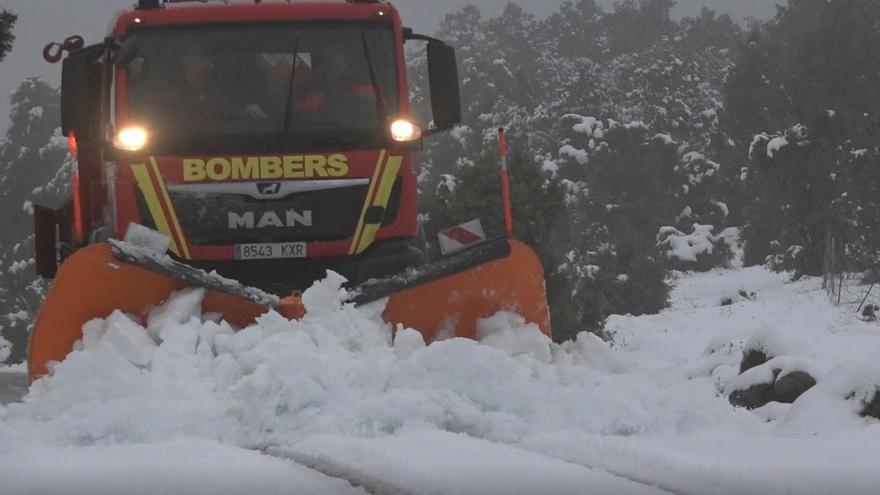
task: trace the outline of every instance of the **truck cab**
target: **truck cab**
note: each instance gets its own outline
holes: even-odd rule
[[[69,138],[75,169],[71,202],[60,210],[37,209],[37,258],[40,275],[51,276],[66,256],[84,246],[110,239],[132,239],[147,231],[163,241],[170,257],[282,296],[306,287],[331,269],[356,282],[400,272],[424,262],[424,244],[418,221],[416,177],[412,158],[426,136],[449,129],[461,120],[455,51],[441,41],[404,29],[396,9],[388,3],[366,0],[306,2],[165,2],[141,0],[136,9],[119,14],[105,42],[72,51],[64,62],[62,88],[62,132]],[[434,127],[421,126],[411,115],[404,45],[409,40],[426,41]]]

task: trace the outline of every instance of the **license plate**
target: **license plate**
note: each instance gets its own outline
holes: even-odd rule
[[[259,243],[255,244],[239,244],[235,246],[235,260],[267,259],[302,258],[307,257],[307,247],[306,243]]]

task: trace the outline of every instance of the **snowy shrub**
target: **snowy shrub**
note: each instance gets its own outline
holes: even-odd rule
[[[740,366],[740,373],[743,373],[751,369],[766,363],[770,357],[763,350],[746,348],[743,352],[743,355]]]
[[[694,224],[692,233],[688,234],[669,226],[661,228],[658,235],[658,243],[665,252],[670,269],[704,271],[717,267],[726,265],[732,257],[732,250],[725,235],[713,235],[714,227],[710,225]]]
[[[774,387],[774,394],[777,402],[789,404],[793,403],[804,393],[817,384],[816,380],[809,372],[798,370],[789,370],[785,373],[780,373],[775,382]]]
[[[804,393],[816,384],[814,367],[808,363],[798,359],[787,356],[783,356],[770,359],[760,364],[747,368],[729,383],[727,391],[730,403],[735,406],[753,409],[763,406],[770,402],[793,403]],[[755,358],[759,357],[760,351],[751,350]]]
[[[880,387],[880,368],[876,362],[845,362],[836,366],[815,385],[798,398],[780,422],[777,430],[783,434],[795,434],[804,435],[829,434],[850,429],[860,429],[866,426],[866,418],[874,423],[880,412],[878,394]]]
[[[865,403],[860,415],[864,417],[869,417],[880,420],[880,387],[875,391],[873,397]]]
[[[0,336],[0,364],[4,364],[9,357],[11,353],[11,347],[12,347],[11,343]]]

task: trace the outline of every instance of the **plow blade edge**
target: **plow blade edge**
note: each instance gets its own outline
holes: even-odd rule
[[[89,246],[78,251],[62,264],[37,318],[30,336],[28,370],[32,381],[46,374],[48,363],[63,360],[73,349],[75,342],[82,338],[82,326],[94,318],[105,318],[117,310],[145,319],[151,309],[165,301],[171,293],[189,286],[186,282],[132,264],[118,261],[113,255],[109,244],[102,243]],[[268,309],[250,300],[225,292],[206,290],[202,311],[222,313],[227,321],[238,326],[245,326]]]
[[[102,243],[79,250],[61,266],[32,330],[30,341],[28,370],[32,381],[47,374],[50,361],[63,361],[82,337],[82,326],[94,318],[105,318],[116,310],[138,317],[144,324],[150,310],[166,301],[173,292],[189,287],[201,287],[206,290],[202,311],[222,314],[224,319],[238,327],[246,327],[262,314],[274,309],[290,317],[291,313],[285,310],[291,298],[282,300],[236,282],[222,279],[164,257],[128,251],[123,245]],[[550,335],[550,317],[546,299],[543,269],[537,255],[527,246],[517,241],[497,239],[451,257],[442,259],[410,272],[363,284],[353,290],[351,302],[359,306],[388,297],[383,316],[386,322],[419,330],[429,343],[436,338],[453,336],[475,338],[477,321],[503,310],[518,313],[528,322],[537,324],[543,333]]]

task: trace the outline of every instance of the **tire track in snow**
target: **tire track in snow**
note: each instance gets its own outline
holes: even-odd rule
[[[326,475],[343,480],[374,495],[391,495],[444,494],[477,495],[533,493],[576,494],[655,495],[672,493],[661,488],[596,468],[504,444],[437,430],[420,430],[379,438],[359,438],[325,435],[310,437],[292,447],[272,447],[262,451],[268,455],[292,461]]]
[[[387,482],[365,472],[353,471],[337,464],[305,455],[300,455],[294,451],[281,448],[274,447],[260,451],[264,454],[281,459],[294,462],[299,465],[317,472],[326,476],[346,481],[354,487],[362,489],[369,495],[420,495],[416,493],[402,490]]]

